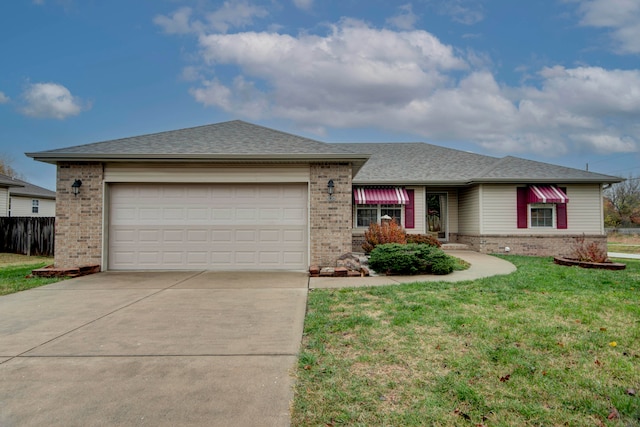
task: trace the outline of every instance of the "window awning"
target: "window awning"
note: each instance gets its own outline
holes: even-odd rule
[[[528,193],[528,203],[567,203],[569,200],[566,194],[559,188],[554,186],[548,185],[530,185]]]
[[[409,197],[405,189],[401,187],[385,188],[360,188],[356,187],[353,191],[355,204],[407,204]]]

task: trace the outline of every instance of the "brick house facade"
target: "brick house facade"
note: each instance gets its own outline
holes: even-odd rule
[[[366,225],[386,214],[394,215],[410,233],[431,233],[443,241],[466,243],[473,249],[484,253],[501,252],[529,255],[563,255],[579,236],[603,243],[602,185],[620,182],[620,178],[511,157],[499,159],[422,143],[329,144],[238,121],[231,122],[28,154],[35,159],[57,165],[56,235],[55,267],[64,268],[100,264],[103,269],[287,269],[306,269],[310,265],[330,266],[344,253],[359,249]],[[562,200],[544,200],[531,196],[531,188],[560,192]],[[83,181],[78,195],[72,194],[74,180]],[[367,199],[367,194],[382,194],[392,199]],[[529,197],[523,203],[519,194]],[[331,180],[333,194],[328,193]]]

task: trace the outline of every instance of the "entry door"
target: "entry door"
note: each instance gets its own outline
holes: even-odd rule
[[[448,241],[447,218],[447,201],[448,197],[447,193],[431,192],[426,192],[426,218],[427,230],[431,233],[437,234],[438,239],[444,241]]]

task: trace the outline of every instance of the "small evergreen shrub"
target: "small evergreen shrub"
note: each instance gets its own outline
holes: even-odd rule
[[[426,273],[442,275],[451,273],[454,269],[455,265],[455,260],[440,249],[436,247],[424,244],[403,244],[391,243],[385,244],[377,245],[370,255],[369,264],[372,269],[380,273],[413,275]]]
[[[425,244],[436,247],[440,248],[442,245],[440,241],[436,238],[430,235],[418,234],[407,234],[406,237],[407,243]]]
[[[371,223],[368,230],[365,233],[365,242],[362,247],[366,253],[370,253],[377,245],[390,243],[407,244],[407,235],[403,228],[393,220],[381,224],[375,223]]]

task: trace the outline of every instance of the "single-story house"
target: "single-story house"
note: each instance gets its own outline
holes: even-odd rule
[[[10,207],[9,188],[19,186],[21,185],[14,179],[4,174],[0,174],[0,217],[4,217],[9,216],[9,205]]]
[[[55,217],[55,206],[56,192],[34,185],[19,179],[14,179],[17,185],[9,187],[9,197],[8,216],[15,217]]]
[[[512,157],[497,158],[421,143],[330,144],[239,121],[222,123],[26,154],[32,158],[57,165],[56,247],[55,264],[60,268],[99,264],[103,270],[158,269],[272,269],[305,270],[311,265],[334,265],[339,255],[359,249],[368,224],[386,215],[396,218],[409,233],[431,233],[442,241],[464,243],[481,252],[502,252],[509,246],[511,253],[543,255],[563,253],[578,235],[604,242],[602,186],[620,182],[621,178]]]

